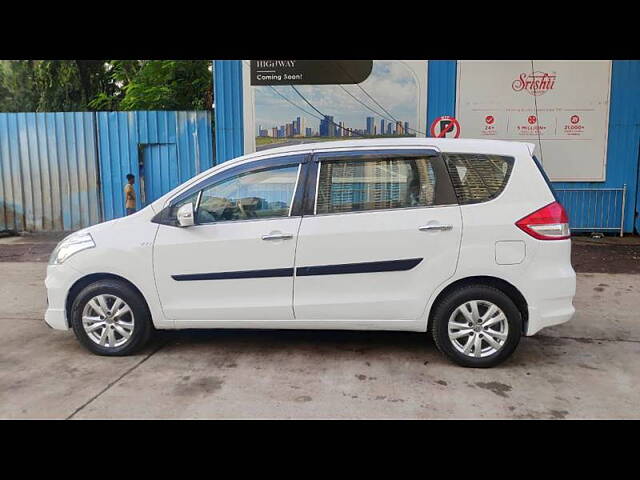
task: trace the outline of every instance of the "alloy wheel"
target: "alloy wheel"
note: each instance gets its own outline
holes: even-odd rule
[[[101,294],[92,298],[86,303],[82,313],[82,323],[84,330],[89,338],[95,343],[103,347],[112,348],[120,347],[129,341],[134,330],[135,320],[133,312],[128,304],[124,300],[117,296],[109,294]]]
[[[507,340],[509,327],[507,317],[499,307],[491,302],[483,300],[471,300],[457,307],[452,313],[448,321],[448,336],[453,346],[464,355],[471,357],[480,358],[492,355],[501,350]]]

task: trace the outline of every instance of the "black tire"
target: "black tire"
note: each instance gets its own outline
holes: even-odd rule
[[[84,288],[76,297],[71,308],[71,325],[76,336],[82,345],[95,354],[107,356],[126,356],[134,353],[142,348],[147,342],[153,329],[151,318],[147,304],[138,292],[125,282],[112,279],[104,279],[91,284]],[[98,295],[116,295],[128,304],[135,318],[133,330],[130,337],[123,345],[111,347],[99,345],[91,339],[83,327],[82,316],[83,310],[89,301]]]
[[[485,368],[496,366],[508,358],[515,350],[520,340],[522,333],[522,318],[521,313],[510,297],[500,290],[491,286],[480,284],[470,284],[456,289],[446,295],[435,307],[432,317],[432,334],[436,345],[438,349],[456,363],[464,367]],[[488,356],[476,358],[465,354],[457,350],[449,337],[448,328],[449,319],[455,310],[461,305],[472,300],[479,300],[491,302],[501,309],[507,318],[508,329],[507,338],[499,350]]]

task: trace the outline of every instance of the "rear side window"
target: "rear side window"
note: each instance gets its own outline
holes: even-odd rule
[[[395,158],[358,159],[346,159],[335,161],[322,161],[320,165],[316,211],[317,214],[325,214],[429,206],[436,204],[436,191],[437,175],[432,162],[435,157],[417,158]]]
[[[511,175],[514,159],[510,157],[496,155],[476,154],[446,154],[446,162],[457,197],[460,204],[468,204],[484,202],[495,198],[503,191]]]

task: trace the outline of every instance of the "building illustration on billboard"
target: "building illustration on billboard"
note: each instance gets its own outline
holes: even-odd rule
[[[362,82],[354,84],[290,85],[252,85],[255,107],[255,124],[256,150],[272,147],[310,142],[379,137],[425,136],[422,116],[426,116],[426,112],[421,111],[422,102],[420,98],[423,90],[426,72],[421,72],[412,61],[388,61],[374,60],[371,72]]]

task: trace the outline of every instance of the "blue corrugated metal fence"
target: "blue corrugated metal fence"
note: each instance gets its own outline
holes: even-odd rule
[[[243,110],[243,91],[242,60],[215,60],[214,65],[214,93],[216,117],[216,157],[218,164],[244,154],[244,146],[243,125],[244,121]]]
[[[77,229],[100,222],[97,167],[97,148],[95,140],[95,118],[93,113],[0,113],[0,230],[57,231]]]
[[[0,230],[54,231],[73,230],[124,215],[124,186],[127,172],[137,176],[136,184],[138,209],[181,183],[213,165],[211,114],[207,111],[143,111],[129,112],[0,113]],[[140,187],[144,181],[145,187],[141,192]]]

